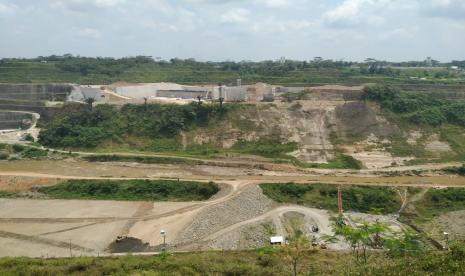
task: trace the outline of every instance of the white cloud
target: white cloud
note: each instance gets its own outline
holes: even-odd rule
[[[122,4],[126,4],[126,0],[50,0],[51,6],[55,8],[60,8],[68,10],[75,12],[85,12],[93,9],[110,8],[116,7]]]
[[[271,8],[276,8],[290,5],[292,1],[290,0],[256,0],[254,1],[258,4],[264,5]]]
[[[249,19],[250,11],[246,9],[240,8],[234,8],[225,13],[221,15],[221,21],[224,23],[244,23],[248,21]]]
[[[396,29],[380,33],[378,36],[381,40],[388,40],[393,39],[406,38],[412,36],[412,30],[403,28],[398,28]]]
[[[77,36],[85,38],[98,39],[102,37],[102,35],[101,31],[98,30],[93,28],[82,28],[77,31]]]
[[[389,4],[393,2],[393,0],[345,0],[341,4],[323,14],[323,19],[325,23],[329,26],[334,27],[352,27],[357,26],[363,23],[374,24],[379,24],[384,22],[384,18],[380,15],[381,9],[385,7]]]
[[[465,0],[430,0],[428,1],[424,1],[420,2],[421,8],[424,15],[431,17],[436,17],[452,19],[465,20]]]
[[[14,15],[17,9],[17,6],[13,4],[7,2],[5,3],[0,3],[0,18]]]
[[[251,31],[262,34],[268,33],[285,32],[291,33],[295,31],[304,31],[319,28],[318,23],[312,21],[306,20],[277,20],[274,18],[269,18],[269,20],[259,21],[251,25]]]

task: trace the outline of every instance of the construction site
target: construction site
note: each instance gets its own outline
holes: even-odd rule
[[[464,177],[446,174],[444,169],[461,166],[461,162],[449,161],[420,164],[411,164],[415,156],[399,156],[388,149],[395,135],[405,135],[410,145],[421,144],[433,156],[459,151],[438,134],[412,130],[406,133],[383,116],[378,107],[361,101],[364,87],[331,86],[290,88],[260,84],[231,87],[217,86],[187,86],[165,83],[153,84],[115,84],[107,86],[67,85],[1,85],[0,140],[4,152],[11,146],[10,157],[0,162],[0,192],[6,194],[0,201],[0,256],[57,257],[80,256],[105,256],[118,254],[169,251],[174,252],[220,250],[244,250],[260,248],[272,244],[284,245],[297,226],[314,246],[322,250],[349,251],[352,245],[336,232],[336,220],[355,228],[366,223],[381,223],[387,227],[388,236],[402,235],[403,231],[415,231],[428,235],[432,247],[442,249],[448,247],[442,232],[456,238],[463,237],[464,210],[447,211],[420,225],[406,218],[405,213],[415,212],[415,202],[421,202],[427,193],[465,186]],[[285,155],[298,161],[321,166],[302,166],[258,154],[226,152],[210,156],[187,156],[165,153],[104,151],[49,148],[33,144],[39,138],[41,117],[49,118],[54,110],[71,103],[99,105],[149,104],[155,102],[166,104],[186,104],[198,102],[215,105],[219,100],[255,106],[233,116],[254,125],[247,129],[238,129],[230,122],[210,128],[201,128],[181,131],[183,146],[216,143],[226,150],[241,141],[273,136],[297,143],[297,148]],[[201,201],[169,202],[136,200],[66,199],[50,197],[39,192],[41,187],[52,187],[68,180],[101,180],[114,181],[163,179],[217,183],[220,191],[208,199]],[[263,189],[263,183],[310,185],[329,184],[328,206],[310,200],[305,205],[290,197],[281,202]],[[382,188],[389,193],[389,200],[393,202],[390,212],[362,212],[352,206],[357,198],[346,198],[344,192],[354,186]],[[329,167],[342,153],[361,163],[358,169]],[[26,159],[28,150],[40,150],[45,152],[41,158]],[[102,154],[112,154],[121,160],[104,160]],[[140,162],[132,158],[153,158],[154,162]],[[382,206],[381,201],[371,207]],[[303,191],[298,196],[308,195]],[[16,149],[21,145],[27,149]],[[319,196],[327,194],[321,190]]]

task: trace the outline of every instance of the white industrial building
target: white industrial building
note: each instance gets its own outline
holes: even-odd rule
[[[104,96],[103,96],[99,87],[93,86],[76,86],[78,85],[74,86],[71,92],[67,97],[67,101],[74,102],[83,102],[87,99],[90,98],[94,99],[95,102],[98,102],[104,100]]]
[[[248,100],[248,96],[247,89],[248,88],[240,86],[232,87],[223,86],[213,87],[212,99],[214,100],[218,100],[223,97],[224,101],[235,102],[243,102]]]
[[[152,83],[150,84],[128,85],[121,86],[117,86],[113,88],[114,92],[119,95],[135,99],[151,98],[155,98],[159,97],[164,98],[171,98],[194,99],[199,96],[206,99],[211,89],[205,87],[189,86],[185,86],[173,83]]]

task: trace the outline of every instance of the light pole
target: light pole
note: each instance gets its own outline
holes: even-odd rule
[[[160,234],[162,235],[163,239],[163,245],[162,250],[163,252],[166,251],[166,234],[165,230],[161,230]]]
[[[449,249],[449,245],[448,247],[449,241],[449,233],[445,232],[443,232],[444,238],[446,245],[446,249]]]

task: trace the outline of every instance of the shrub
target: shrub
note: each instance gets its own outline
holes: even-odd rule
[[[162,180],[151,181],[149,180],[130,180],[122,181],[100,180],[69,180],[53,186],[39,188],[39,192],[46,194],[54,198],[73,199],[91,199],[114,200],[155,200],[164,201],[169,200],[178,201],[205,200],[216,194],[219,190],[218,185],[212,182],[206,183],[182,181]]]
[[[34,159],[38,158],[45,157],[48,155],[48,152],[44,150],[33,148],[27,148],[21,153],[21,157],[30,159]]]
[[[12,147],[13,151],[16,153],[22,152],[25,148],[24,146],[18,144],[14,144]]]
[[[7,160],[9,158],[9,154],[5,152],[0,152],[0,160]]]

